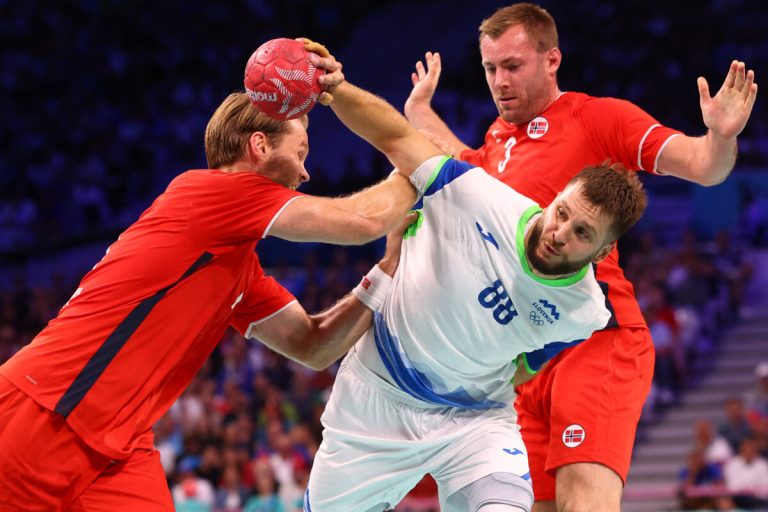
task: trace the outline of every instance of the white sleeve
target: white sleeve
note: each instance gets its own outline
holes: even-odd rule
[[[409,178],[411,182],[416,189],[419,197],[423,195],[426,189],[432,181],[432,177],[435,171],[440,168],[443,161],[449,158],[449,157],[442,155],[436,155],[426,160],[411,174]]]

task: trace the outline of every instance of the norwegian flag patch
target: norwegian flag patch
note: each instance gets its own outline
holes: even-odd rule
[[[547,133],[549,126],[548,120],[546,118],[539,116],[530,121],[528,125],[527,132],[528,137],[532,139],[537,139],[541,137]]]
[[[563,444],[567,447],[572,448],[578,446],[584,442],[586,435],[585,429],[581,425],[577,424],[572,424],[564,429],[562,437]]]

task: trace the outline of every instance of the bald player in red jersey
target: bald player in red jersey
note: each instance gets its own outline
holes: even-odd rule
[[[406,175],[418,166],[389,153],[401,170],[377,185],[349,197],[335,199],[306,196],[294,190],[309,177],[304,165],[309,150],[305,120],[277,122],[256,111],[244,93],[233,93],[219,106],[206,128],[205,147],[210,169],[188,171],[178,176],[133,225],[124,231],[82,281],[70,300],[40,334],[0,368],[0,510],[169,511],[174,509],[150,428],[178,398],[230,325],[249,338],[256,338],[274,350],[314,368],[324,368],[345,353],[370,325],[372,296],[387,280],[380,273],[393,274],[398,262],[388,253],[366,283],[325,312],[310,317],[283,286],[264,274],[254,248],[267,234],[290,240],[356,244],[374,239],[400,224],[417,196]],[[387,125],[389,138],[376,137],[385,153],[392,142],[416,132],[390,105],[350,86],[336,96],[333,107],[340,119],[362,137],[377,132],[355,113],[360,102],[396,119]],[[331,58],[322,60],[328,72],[320,79],[331,91],[344,80],[340,64]]]
[[[744,63],[733,61],[721,90],[712,98],[705,78],[698,78],[702,114],[708,131],[704,137],[690,137],[663,126],[638,107],[626,101],[558,90],[556,73],[561,61],[554,19],[536,4],[522,3],[499,9],[480,25],[480,47],[486,78],[500,117],[488,129],[483,146],[474,151],[459,140],[429,106],[441,72],[439,54],[426,53],[426,67],[419,61],[412,77],[414,88],[405,105],[405,114],[416,127],[432,133],[448,153],[485,168],[487,172],[546,207],[583,166],[611,160],[632,169],[670,175],[705,185],[718,184],[728,176],[735,162],[737,135],[743,130],[755,100],[757,88],[752,70],[746,72]],[[528,449],[537,512],[557,511],[619,512],[622,488],[628,471],[637,423],[653,376],[654,347],[630,285],[624,277],[615,251],[597,267],[597,278],[606,289],[613,317],[607,329],[597,333],[585,343],[555,356],[534,380],[518,386],[517,408],[522,435]],[[566,237],[555,234],[550,244],[556,249],[570,243]]]

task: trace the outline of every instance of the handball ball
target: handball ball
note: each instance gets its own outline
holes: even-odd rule
[[[278,120],[291,120],[306,114],[312,109],[323,90],[317,79],[324,73],[324,69],[315,67],[309,60],[309,53],[302,42],[286,38],[279,38],[268,41],[255,50],[249,59],[245,68],[244,85],[251,103],[271,118]]]

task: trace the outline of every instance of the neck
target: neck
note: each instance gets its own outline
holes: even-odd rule
[[[229,173],[244,172],[248,172],[258,174],[258,168],[253,164],[249,162],[242,161],[238,161],[230,165],[224,166],[219,167],[218,169],[223,172]]]
[[[548,108],[553,104],[562,93],[556,83],[550,91],[541,107],[542,108],[537,109],[538,111],[531,119],[540,115]],[[525,122],[530,122],[530,119],[527,121]]]

